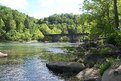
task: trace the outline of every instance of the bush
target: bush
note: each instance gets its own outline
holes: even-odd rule
[[[108,58],[107,61],[102,64],[95,64],[94,68],[95,67],[100,69],[100,72],[99,70],[101,77],[107,69],[113,64],[114,64],[119,61],[120,61],[119,58],[113,59],[115,58]]]
[[[100,49],[99,53],[102,55],[104,55],[112,51],[112,48],[108,47],[104,47]]]
[[[116,45],[121,46],[121,31],[119,31],[121,30],[117,31],[114,33],[107,37],[106,42],[106,43]]]
[[[111,62],[107,62],[105,63],[100,65],[99,70],[100,68],[100,75],[102,76],[105,71],[111,66]]]
[[[116,36],[118,35],[115,34],[111,34],[113,35],[108,36],[106,40],[106,43],[116,45],[117,44],[116,40]]]

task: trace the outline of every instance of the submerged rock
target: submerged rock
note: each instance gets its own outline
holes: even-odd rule
[[[83,81],[101,81],[100,74],[99,75],[99,70],[95,68],[86,68],[86,69],[82,71],[76,75],[77,78]]]
[[[121,81],[121,63],[118,67],[115,65],[110,68],[104,72],[103,76],[102,77],[102,81]]]
[[[45,65],[49,68],[48,69],[58,73],[78,73],[82,70],[85,69],[85,65],[81,63],[71,62],[51,62],[53,63],[49,63]]]
[[[7,54],[5,54],[0,52],[0,57],[5,57],[9,55]]]

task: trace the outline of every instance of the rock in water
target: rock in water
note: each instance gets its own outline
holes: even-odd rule
[[[0,52],[0,57],[5,57],[9,55],[7,54],[5,54]]]
[[[48,69],[58,73],[78,73],[82,70],[85,69],[85,65],[81,63],[71,62],[51,62],[53,63],[49,63],[45,65],[49,68]]]

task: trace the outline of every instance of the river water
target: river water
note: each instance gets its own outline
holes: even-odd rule
[[[65,54],[64,51],[60,47],[70,46],[71,47],[76,46],[76,44],[68,43],[0,43],[0,51],[9,54],[8,57],[0,58],[0,81],[67,81],[68,79],[63,78],[54,74],[47,69],[46,64],[48,61],[44,59],[40,58],[41,55],[46,53],[50,54],[47,52],[58,54]]]

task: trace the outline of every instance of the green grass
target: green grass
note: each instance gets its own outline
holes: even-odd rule
[[[66,61],[67,62],[71,60],[71,59],[75,57],[73,54],[58,54],[48,53],[50,54],[44,53],[46,54],[43,54],[39,57],[46,60],[47,60],[51,62],[55,62],[64,61],[65,62]]]

